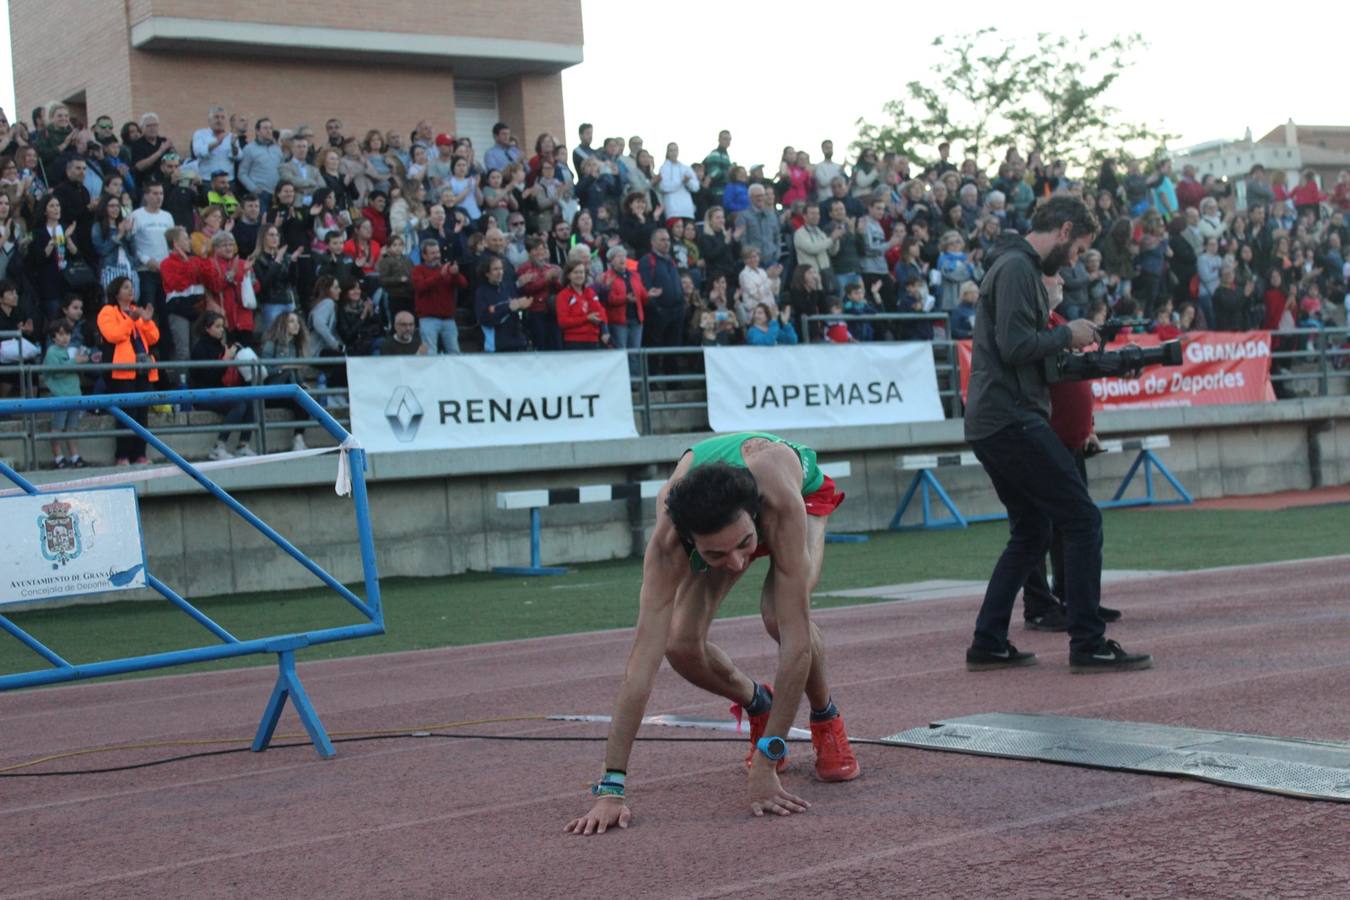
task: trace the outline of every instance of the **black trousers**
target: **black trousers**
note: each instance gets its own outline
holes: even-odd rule
[[[118,460],[127,459],[132,461],[146,456],[146,442],[138,436],[132,435],[116,438],[115,456]],[[134,379],[108,379],[113,393],[124,394],[150,391],[151,386],[144,372],[138,372]],[[135,421],[143,426],[147,426],[148,406],[124,407],[126,413]],[[118,422],[118,428],[122,427]]]
[[[644,323],[643,342],[644,346],[654,348],[678,347],[683,344],[684,306],[662,308],[653,304],[648,306],[646,319]],[[669,375],[680,374],[680,358],[675,354],[654,354],[649,359],[649,372],[653,374]]]
[[[1009,515],[1010,538],[992,573],[975,628],[973,647],[999,653],[1006,647],[1010,620],[1017,595],[1038,564],[1042,564],[1056,527],[1062,532],[1065,570],[1064,585],[1071,650],[1090,653],[1102,645],[1105,627],[1099,613],[1103,537],[1101,514],[1092,499],[1070,453],[1044,420],[1011,425],[988,437],[970,442]]]
[[[1049,584],[1044,557],[1023,585],[1023,606],[1025,619],[1032,619],[1049,613],[1055,606],[1065,606],[1064,595],[1065,574],[1064,557],[1064,535],[1060,528],[1052,526],[1052,538],[1049,550],[1050,570],[1053,575],[1053,585]],[[1087,486],[1085,458],[1083,450],[1070,451],[1083,482]]]

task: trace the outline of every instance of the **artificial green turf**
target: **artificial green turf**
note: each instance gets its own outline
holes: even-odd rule
[[[388,633],[378,637],[316,646],[301,653],[304,660],[468,644],[631,626],[635,622],[641,567],[637,559],[578,565],[574,573],[560,577],[526,578],[473,574],[435,578],[394,578],[381,581]],[[1181,570],[1342,554],[1347,514],[1344,507],[1314,507],[1270,512],[1171,509],[1141,509],[1106,511],[1105,566],[1114,569]],[[943,578],[985,580],[1006,539],[1005,523],[986,523],[962,530],[873,534],[869,543],[829,545],[819,592]],[[11,614],[11,619],[71,662],[80,663],[215,643],[206,631],[167,603],[151,601],[34,610]],[[354,609],[324,587],[311,590],[203,599],[196,605],[241,639],[318,629],[364,621]],[[757,612],[761,564],[747,575],[722,607],[721,617]],[[43,662],[12,637],[0,633],[0,674],[44,668]],[[168,670],[175,672],[273,663],[270,657],[258,655]],[[819,607],[875,602],[867,599],[817,597]]]

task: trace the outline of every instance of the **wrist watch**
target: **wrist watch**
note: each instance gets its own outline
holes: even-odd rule
[[[757,750],[770,760],[775,762],[784,758],[787,753],[787,743],[782,737],[768,736],[759,739],[756,744]]]

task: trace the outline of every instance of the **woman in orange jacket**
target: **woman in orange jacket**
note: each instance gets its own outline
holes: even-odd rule
[[[100,311],[97,318],[98,329],[106,342],[113,345],[112,363],[129,367],[111,370],[109,382],[114,393],[147,392],[158,380],[158,371],[153,368],[129,368],[133,365],[156,362],[151,350],[158,342],[161,334],[153,319],[153,306],[135,306],[135,289],[129,278],[120,275],[109,283],[107,290],[110,301]],[[116,438],[116,461],[118,466],[147,463],[145,441],[134,435]],[[128,414],[143,427],[146,423],[147,407],[127,408]]]

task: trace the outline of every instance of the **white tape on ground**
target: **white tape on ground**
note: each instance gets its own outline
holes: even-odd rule
[[[746,727],[733,720],[707,720],[663,714],[643,718],[642,724],[683,728],[694,728],[737,733]],[[549,721],[567,721],[597,723],[610,723],[611,717],[607,715],[558,714],[547,716]],[[807,730],[794,727],[789,729],[788,740],[810,740],[812,734]]]

